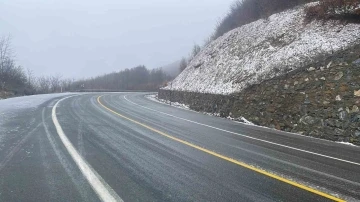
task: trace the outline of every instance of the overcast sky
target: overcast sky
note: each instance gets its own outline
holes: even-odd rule
[[[178,60],[189,53],[194,43],[202,44],[205,39],[211,34],[217,22],[227,11],[232,0],[0,0],[0,36],[10,35],[12,39],[12,45],[19,65],[33,70],[36,75],[62,74],[64,78],[79,78],[98,75],[136,66],[142,64],[150,68],[159,67]]]

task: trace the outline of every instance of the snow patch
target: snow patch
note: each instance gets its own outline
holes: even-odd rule
[[[181,103],[175,102],[171,102],[171,105],[169,100],[159,99],[156,94],[152,94],[150,95],[146,95],[145,97],[150,100],[160,103],[169,105],[179,108],[185,109],[189,110],[190,109],[189,106]]]
[[[159,103],[164,104],[170,105],[170,102],[168,100],[160,99],[158,98],[157,94],[152,94],[150,95],[146,95],[145,98]],[[229,116],[225,118],[233,121],[242,123],[250,125],[256,125],[243,117],[235,118]],[[183,109],[192,111],[198,113],[200,113],[197,111],[191,110],[189,106],[181,103],[175,102],[171,102],[171,106],[172,106]],[[220,115],[220,113],[215,113],[201,112],[203,114],[222,118]]]
[[[26,96],[10,98],[8,99],[4,99],[0,100],[0,143],[1,143],[5,135],[6,135],[11,132],[16,132],[17,128],[13,129],[9,131],[4,126],[4,124],[20,114],[23,110],[29,109],[30,110],[34,110],[38,107],[45,102],[49,100],[57,97],[69,95],[74,93],[60,93],[56,94],[46,94],[38,95]]]
[[[0,114],[4,112],[5,111],[17,109],[17,110],[22,109],[36,108],[43,103],[53,98],[73,94],[71,93],[59,93],[55,94],[46,94],[36,95],[17,97],[0,100]]]
[[[351,146],[358,146],[353,144],[352,143],[346,142],[335,142],[337,143]]]

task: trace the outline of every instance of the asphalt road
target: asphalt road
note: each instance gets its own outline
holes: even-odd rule
[[[239,123],[229,120],[210,116],[170,106],[152,101],[144,97],[145,93],[94,93],[77,95],[70,97],[62,96],[50,99],[36,108],[18,110],[0,126],[0,132],[4,132],[0,139],[0,201],[165,201],[326,201],[341,200],[360,201],[360,147],[346,145]]]

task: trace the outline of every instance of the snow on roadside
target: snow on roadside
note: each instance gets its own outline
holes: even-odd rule
[[[43,103],[53,98],[54,98],[67,95],[71,95],[73,93],[59,93],[55,94],[46,94],[36,95],[17,97],[0,100],[0,115],[4,112],[10,110],[17,110],[22,109],[35,108],[42,104]]]
[[[21,113],[22,113],[22,111],[27,109],[34,110],[42,104],[47,101],[54,98],[74,94],[72,93],[59,93],[57,94],[46,94],[38,95],[26,96],[3,99],[0,100],[0,141],[1,143],[4,136],[5,134],[6,136],[6,131],[4,125],[5,123]]]
[[[239,92],[249,86],[260,83],[265,80],[276,77],[317,62],[317,58],[325,58],[360,43],[360,24],[348,23],[337,23],[332,21],[326,22],[314,21],[310,23],[304,23],[304,18],[305,14],[304,9],[307,5],[272,15],[266,19],[260,19],[256,21],[240,27],[226,33],[206,46],[174,80],[174,81],[162,89],[172,90],[218,94],[230,94],[235,92]]]
[[[353,144],[352,143],[346,142],[338,142],[340,141],[336,142],[337,143],[351,146],[358,146]]]
[[[223,117],[220,116],[220,113],[216,113],[200,112],[192,110],[191,110],[189,106],[181,103],[175,102],[171,102],[171,106],[191,111],[198,113],[201,113],[207,115],[223,118]],[[151,95],[146,95],[145,98],[159,103],[164,104],[170,105],[170,102],[168,100],[160,99],[158,98],[157,94],[149,94]],[[247,120],[243,117],[238,118],[234,118],[230,116],[229,116],[225,118],[233,121],[242,123],[250,125],[256,125],[251,122]]]
[[[148,99],[159,103],[166,104],[170,105],[170,102],[166,100],[162,99],[159,99],[156,94],[153,94],[149,95],[144,96]],[[187,105],[176,102],[171,102],[171,106],[172,106],[184,109],[190,110],[189,106]]]

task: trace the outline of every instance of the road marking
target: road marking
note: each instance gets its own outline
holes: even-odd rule
[[[360,163],[355,162],[338,158],[314,152],[309,151],[302,149],[297,148],[281,144],[257,138],[249,136],[234,132],[223,129],[208,125],[193,121],[183,118],[179,117],[169,114],[159,111],[140,105],[131,101],[125,96],[124,95],[124,99],[129,102],[140,107],[159,113],[175,118],[189,122],[196,124],[214,129],[232,134],[251,139],[267,143],[274,145],[279,146],[290,149],[319,156],[335,160],[345,162],[351,164],[360,166]]]
[[[70,96],[58,100],[52,109],[52,119],[55,126],[58,134],[62,142],[73,159],[93,189],[102,201],[109,201],[113,202],[118,201],[123,201],[116,193],[101,177],[82,157],[77,151],[72,144],[63,131],[61,126],[58,121],[56,114],[56,109],[59,103],[64,100],[74,96]]]
[[[231,158],[209,150],[191,143],[186,141],[167,134],[154,128],[127,117],[109,108],[103,104],[99,99],[103,96],[99,96],[97,99],[98,103],[103,107],[112,113],[122,118],[146,128],[163,136],[178,142],[186,145],[193,148],[204,152],[211,155],[227,161],[243,167],[264,175],[269,177],[280,181],[294,186],[299,188],[310,192],[338,202],[343,202],[345,201],[341,199],[323,192],[319,191],[309,187],[290,180],[284,178],[274,174],[265,171],[254,167],[250,165],[240,161]]]

